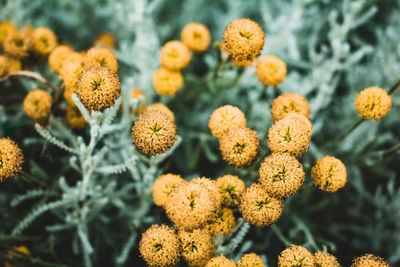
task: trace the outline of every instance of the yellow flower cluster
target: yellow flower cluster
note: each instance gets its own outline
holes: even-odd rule
[[[384,89],[374,86],[376,87],[370,87],[363,90],[358,94],[356,99],[355,106],[359,113],[359,116],[365,119],[374,119],[375,121],[380,119],[389,113],[390,109],[392,105],[392,101],[390,96]]]
[[[25,98],[23,104],[23,109],[26,115],[36,121],[40,123],[47,119],[51,112],[52,102],[53,102],[51,94],[44,90],[40,89],[36,89],[28,93]]]
[[[335,192],[341,188],[346,184],[347,180],[347,173],[346,168],[342,161],[334,157],[326,156],[317,160],[312,168],[311,173],[311,177],[313,182],[315,186],[324,191],[331,192]]]
[[[354,259],[352,264],[351,267],[389,267],[389,264],[382,258],[378,256],[371,254],[366,254],[366,255],[359,257],[358,257]]]
[[[283,82],[286,77],[287,72],[286,63],[277,57],[272,55],[268,55],[259,59],[256,68],[256,75],[261,83],[261,84],[269,86],[274,87]]]
[[[15,176],[19,172],[22,170],[22,166],[24,159],[23,153],[16,143],[12,140],[8,138],[0,138],[0,182],[7,178],[11,178]]]

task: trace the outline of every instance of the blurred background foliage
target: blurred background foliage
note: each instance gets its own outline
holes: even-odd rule
[[[0,20],[11,20],[21,28],[27,25],[50,27],[62,41],[70,44],[77,50],[85,50],[91,46],[96,35],[106,31],[114,34],[120,44],[115,51],[120,64],[120,77],[123,89],[130,90],[135,86],[145,91],[147,103],[162,101],[175,113],[176,121],[182,142],[172,155],[158,166],[155,173],[176,172],[188,179],[198,176],[206,176],[215,179],[225,174],[236,174],[249,184],[257,180],[259,163],[269,153],[265,137],[271,124],[270,106],[274,97],[284,92],[297,92],[309,100],[312,112],[313,136],[309,151],[301,159],[308,177],[299,193],[287,200],[283,216],[276,224],[265,229],[251,227],[241,244],[227,254],[235,259],[249,250],[263,256],[269,266],[275,266],[278,254],[290,243],[302,244],[312,251],[325,249],[335,255],[343,266],[349,266],[352,258],[368,252],[384,257],[395,267],[400,263],[400,194],[398,178],[400,170],[399,138],[400,90],[392,95],[393,106],[390,113],[378,122],[367,121],[345,138],[336,139],[359,119],[354,106],[356,94],[364,88],[376,85],[388,89],[398,80],[400,66],[400,0],[372,0],[240,0],[184,0],[84,0],[0,0]],[[247,17],[259,23],[267,34],[263,55],[273,54],[283,59],[288,64],[288,77],[277,89],[263,87],[256,78],[253,66],[242,71],[227,65],[216,73],[217,53],[211,46],[206,53],[193,56],[192,63],[184,72],[184,88],[173,98],[159,97],[151,86],[152,75],[159,66],[158,56],[163,43],[180,38],[180,30],[189,22],[203,23],[210,29],[213,42],[220,41],[225,28],[233,19]],[[28,201],[16,207],[10,204],[15,197],[37,187],[19,178],[1,185],[0,202],[0,243],[26,245],[37,259],[62,265],[83,266],[82,257],[69,231],[49,232],[45,227],[57,223],[57,212],[47,213],[37,219],[22,235],[12,236],[11,231],[30,211],[53,196],[45,194],[41,200]],[[126,262],[115,260],[124,248],[129,230],[139,235],[152,223],[169,223],[161,208],[153,206],[151,196],[140,200],[149,203],[145,212],[138,212],[140,205],[135,190],[131,198],[126,199],[125,216],[113,216],[117,212],[112,208],[106,209],[101,216],[105,216],[104,224],[97,222],[89,225],[89,237],[94,243],[94,252],[91,257],[94,266],[142,266],[137,248],[139,238],[132,239]],[[23,114],[20,103],[3,103],[0,107],[0,136],[10,136],[21,145],[26,157],[25,170],[45,181],[56,193],[60,176],[67,177],[71,185],[81,178],[69,165],[69,154],[51,145],[41,154],[43,141],[35,131],[32,122]],[[224,104],[236,105],[247,115],[248,125],[259,133],[262,148],[258,161],[248,168],[235,170],[222,161],[218,148],[218,141],[208,132],[208,119],[213,110]],[[348,183],[345,188],[333,194],[318,191],[310,181],[310,169],[315,160],[328,154],[339,158],[347,165]],[[15,91],[30,90],[38,86],[34,81],[15,81],[0,84],[0,96],[5,97]],[[33,70],[56,84],[61,83],[46,65]],[[129,180],[129,174],[108,175],[107,180],[118,179],[117,183]],[[74,132],[86,141],[89,137],[88,132]]]

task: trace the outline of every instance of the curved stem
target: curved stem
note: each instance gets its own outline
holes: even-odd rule
[[[399,87],[400,83],[400,79],[389,89],[388,93],[389,95],[393,94],[398,87]]]
[[[6,81],[8,79],[13,76],[19,76],[32,78],[37,80],[46,85],[50,88],[56,93],[58,92],[58,88],[51,83],[39,74],[29,71],[16,71],[2,78],[0,78],[0,82]]]

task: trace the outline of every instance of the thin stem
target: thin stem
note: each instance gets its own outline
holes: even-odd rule
[[[380,151],[377,153],[380,158],[385,157],[383,156],[388,156],[393,154],[400,150],[400,144],[398,144],[388,149]]]
[[[45,185],[45,183],[44,183],[37,178],[21,170],[20,172],[19,172],[26,181],[33,182],[40,185],[40,186],[44,187]]]
[[[389,95],[393,94],[398,87],[399,87],[400,83],[400,79],[389,89],[388,93]]]
[[[29,71],[16,71],[2,78],[0,78],[0,82],[6,81],[8,79],[13,76],[18,76],[29,77],[37,80],[48,86],[50,88],[56,93],[58,92],[58,88],[51,83],[39,74]]]
[[[341,139],[344,139],[345,138],[352,132],[360,125],[366,120],[363,118],[359,118],[354,124],[351,128],[349,128],[344,134],[337,136],[339,137],[335,140],[337,141]]]
[[[285,245],[285,246],[289,247],[291,244],[291,242],[285,237],[284,236],[280,230],[276,225],[277,224],[273,224],[272,223],[271,228],[275,234],[276,234],[280,241],[281,240]]]

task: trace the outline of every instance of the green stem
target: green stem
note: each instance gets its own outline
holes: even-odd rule
[[[285,245],[285,246],[289,247],[291,244],[291,242],[285,237],[284,236],[280,230],[276,225],[277,224],[272,224],[271,227],[272,230],[277,236]]]
[[[382,157],[391,155],[395,153],[400,150],[400,144],[398,144],[388,149],[380,151],[379,153],[378,151],[378,156],[382,158]]]
[[[41,181],[37,178],[21,170],[20,172],[19,172],[24,179],[29,182],[33,182],[43,187],[44,187],[47,185]]]
[[[349,128],[344,134],[337,136],[339,137],[335,140],[337,141],[345,138],[352,132],[360,125],[362,125],[360,124],[366,120],[363,118],[359,118],[354,124],[351,128]]]
[[[400,79],[389,89],[388,93],[389,95],[393,94],[398,87],[399,87],[400,83]]]

